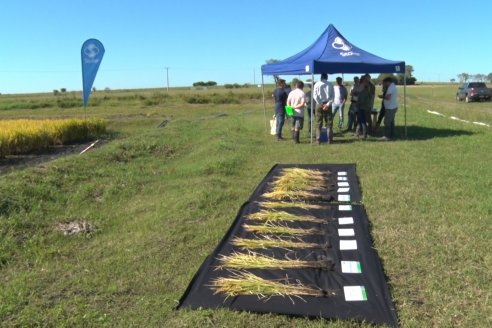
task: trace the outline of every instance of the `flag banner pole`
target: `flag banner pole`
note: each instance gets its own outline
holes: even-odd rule
[[[264,80],[264,76],[262,73],[262,98],[264,110],[264,114],[265,126],[266,131],[268,134],[268,129],[266,109],[265,95]]]
[[[311,100],[310,104],[311,104],[310,109],[311,113],[310,118],[310,132],[311,144],[313,144],[313,124],[314,106],[314,73],[312,73],[311,76]]]
[[[404,122],[405,128],[404,126],[405,135],[405,139],[409,138],[408,137],[407,132],[407,117],[406,94],[406,73],[405,71],[404,80]]]

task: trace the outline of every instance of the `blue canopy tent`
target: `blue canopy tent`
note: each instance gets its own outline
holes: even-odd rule
[[[271,64],[262,65],[262,85],[264,85],[263,80],[264,75],[311,75],[314,82],[314,74],[329,73],[327,74],[344,73],[359,74],[366,73],[405,73],[405,61],[393,61],[382,58],[357,47],[349,42],[331,23],[320,37],[310,46],[302,51],[282,61]],[[404,90],[405,135],[407,135],[406,120],[406,79],[405,77]],[[266,110],[264,92],[263,97],[265,116],[266,120]]]

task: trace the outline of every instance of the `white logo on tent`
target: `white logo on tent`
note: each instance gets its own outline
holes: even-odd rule
[[[350,50],[352,50],[352,46],[346,43],[347,42],[340,37],[336,37],[333,42],[332,45],[333,48],[338,50],[342,50],[339,55],[346,57],[347,56],[360,56],[360,53],[354,52]]]
[[[338,50],[349,51],[353,48],[352,47],[346,44],[344,40],[340,37],[336,37],[333,42],[332,45],[333,48]]]

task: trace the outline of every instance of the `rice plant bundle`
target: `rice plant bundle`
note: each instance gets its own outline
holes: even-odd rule
[[[325,178],[324,174],[318,170],[311,169],[293,168],[284,168],[283,170],[283,174],[284,176],[295,177],[300,177],[305,179],[314,180],[318,180],[323,181]]]
[[[279,259],[254,252],[250,252],[246,253],[234,253],[228,256],[222,255],[217,259],[222,263],[217,269],[234,269],[238,270],[243,269],[289,269],[312,268],[318,268],[329,269],[331,266],[331,262],[327,260],[304,260],[285,258],[287,259]]]
[[[257,204],[261,207],[269,209],[286,208],[299,208],[308,210],[311,209],[323,209],[324,207],[320,205],[306,203],[304,202],[273,202],[263,201],[265,202],[260,202]]]
[[[318,248],[322,248],[322,246],[318,244],[314,243],[305,242],[301,240],[297,240],[266,236],[262,236],[264,237],[251,239],[237,237],[232,240],[232,244],[243,249],[263,249],[272,248],[295,249],[303,249]]]
[[[227,298],[242,295],[255,295],[260,299],[267,300],[274,296],[288,297],[294,303],[292,296],[305,301],[301,296],[310,296],[319,297],[323,296],[334,295],[334,292],[327,292],[317,288],[307,286],[298,281],[291,283],[288,278],[276,280],[268,280],[257,276],[249,272],[239,272],[237,273],[232,273],[232,276],[226,277],[221,277],[213,280],[210,286],[214,291],[214,295],[219,294],[225,294]]]
[[[283,211],[274,211],[262,210],[262,211],[250,214],[248,218],[252,220],[268,222],[307,222],[318,223],[322,224],[326,222],[325,221],[309,215],[296,215]]]
[[[279,200],[299,200],[312,198],[316,198],[318,195],[312,192],[308,191],[296,190],[298,191],[292,190],[285,190],[273,188],[275,189],[272,192],[266,193],[263,196],[270,199]]]
[[[324,232],[320,230],[313,228],[304,229],[302,228],[292,228],[287,226],[268,223],[260,225],[254,225],[244,224],[243,226],[246,231],[260,234],[273,235],[277,234],[286,235],[305,236],[319,234],[323,234]]]
[[[317,197],[316,192],[325,190],[325,176],[320,171],[294,168],[283,169],[281,174],[273,183],[273,188],[271,192],[264,194],[264,197],[277,200],[292,199],[303,199]]]

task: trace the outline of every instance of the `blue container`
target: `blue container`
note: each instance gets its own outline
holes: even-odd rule
[[[321,131],[320,138],[320,142],[328,142],[327,130],[326,128],[322,128]]]

